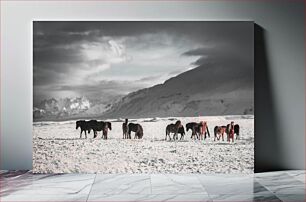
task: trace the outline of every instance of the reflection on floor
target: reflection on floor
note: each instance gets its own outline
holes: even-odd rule
[[[252,175],[220,175],[222,174],[211,175],[187,174],[189,175],[147,174],[106,175],[100,174],[33,174],[29,171],[1,171],[0,192],[0,201],[96,201],[159,201],[264,201],[293,201],[291,202],[305,201],[305,171],[293,170],[295,171],[284,171],[264,173],[260,173]]]

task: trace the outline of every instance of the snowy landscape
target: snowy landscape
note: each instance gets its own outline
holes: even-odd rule
[[[33,136],[34,145],[33,168],[34,172],[43,173],[69,173],[73,172],[92,173],[253,173],[254,165],[254,116],[250,115],[244,116],[219,116],[172,118],[163,118],[135,119],[129,121],[140,123],[143,127],[144,131],[144,135],[143,139],[122,139],[122,120],[112,120],[112,129],[109,133],[109,140],[102,140],[101,131],[95,140],[91,131],[86,140],[84,134],[80,140],[80,130],[75,130],[75,121],[55,122],[35,122],[33,126]],[[204,120],[208,123],[210,134],[210,138],[201,141],[191,139],[191,130],[186,133],[184,140],[180,141],[165,141],[165,127],[170,123],[174,123],[177,119],[181,120],[183,125],[193,121],[199,122]],[[224,125],[233,121],[241,126],[240,139],[230,143],[226,141],[214,141],[213,128],[217,125]]]
[[[33,171],[40,173],[224,173],[253,173],[254,169],[254,23],[243,21],[232,22],[194,21],[33,21]],[[177,123],[168,128],[168,131],[177,131],[190,122],[197,122],[192,124],[193,133],[203,133],[207,128],[206,121],[211,136],[205,140],[191,139],[192,130],[188,130],[183,140],[165,140],[167,125]],[[240,126],[240,137],[233,142],[221,141],[214,141],[214,127],[219,125],[222,132],[231,121]],[[134,132],[131,139],[123,139],[123,131],[122,124],[127,117],[130,126],[123,129],[136,130],[139,139],[134,139]],[[102,139],[102,131],[111,126],[112,130],[108,131],[108,139]],[[232,135],[237,128],[235,124],[226,129]],[[81,129],[91,131],[85,139],[85,134],[80,138]],[[98,137],[94,138],[94,131],[98,131]]]

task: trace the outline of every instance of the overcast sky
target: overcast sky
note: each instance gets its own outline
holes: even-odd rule
[[[87,96],[90,99],[98,99],[105,100],[115,96],[129,93],[139,89],[152,86],[163,82],[169,78],[196,67],[208,60],[217,61],[223,57],[231,57],[238,58],[245,64],[246,68],[253,68],[253,23],[249,22],[129,22],[96,21],[86,22],[72,21],[68,22],[36,21],[34,25],[33,35],[34,45],[34,105],[38,103],[43,99]]]

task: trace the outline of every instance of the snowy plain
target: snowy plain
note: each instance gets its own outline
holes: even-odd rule
[[[112,130],[109,131],[108,140],[102,140],[100,131],[97,138],[93,139],[93,133],[88,134],[87,140],[84,134],[80,140],[80,129],[76,130],[75,121],[51,122],[33,122],[33,172],[42,173],[125,173],[173,173],[171,174],[188,173],[254,173],[254,115],[234,115],[232,116],[181,117],[134,119],[128,121],[143,125],[144,135],[143,139],[122,139],[122,119],[114,120],[107,120],[112,122]],[[211,137],[201,141],[190,139],[191,131],[187,131],[183,141],[165,141],[165,129],[168,124],[175,123],[176,120],[181,120],[183,125],[189,122],[194,122],[207,121]],[[226,125],[232,121],[240,125],[240,139],[230,143],[225,140],[214,141],[214,135],[213,128],[217,125]],[[131,137],[134,138],[133,132]]]

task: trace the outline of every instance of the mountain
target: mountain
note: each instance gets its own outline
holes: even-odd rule
[[[101,116],[101,118],[123,118],[127,117],[131,118],[152,117],[190,116],[225,115],[254,114],[254,71],[252,66],[245,66],[244,62],[234,61],[223,61],[218,63],[208,62],[197,67],[191,70],[187,71],[167,80],[162,84],[158,85],[131,93],[124,97]],[[236,64],[230,66],[229,64]]]
[[[79,97],[77,98],[67,98],[57,99],[53,98],[44,100],[40,102],[37,106],[34,106],[33,115],[34,121],[43,120],[61,120],[82,117],[90,117],[95,116],[101,114],[109,108],[111,107],[111,104],[103,103],[98,100],[90,100],[85,97]]]
[[[37,106],[34,106],[33,113],[34,121],[49,120],[63,120],[81,118],[99,118],[103,119],[108,118],[134,118],[196,116],[231,115],[254,114],[254,72],[253,65],[247,65],[243,60],[227,57],[226,59],[214,60],[218,62],[207,62],[200,65],[195,68],[180,74],[167,80],[162,84],[160,84],[133,92],[125,96],[119,96],[107,102],[103,102],[99,99],[95,100],[90,100],[85,97],[75,98],[52,99],[44,100]]]

